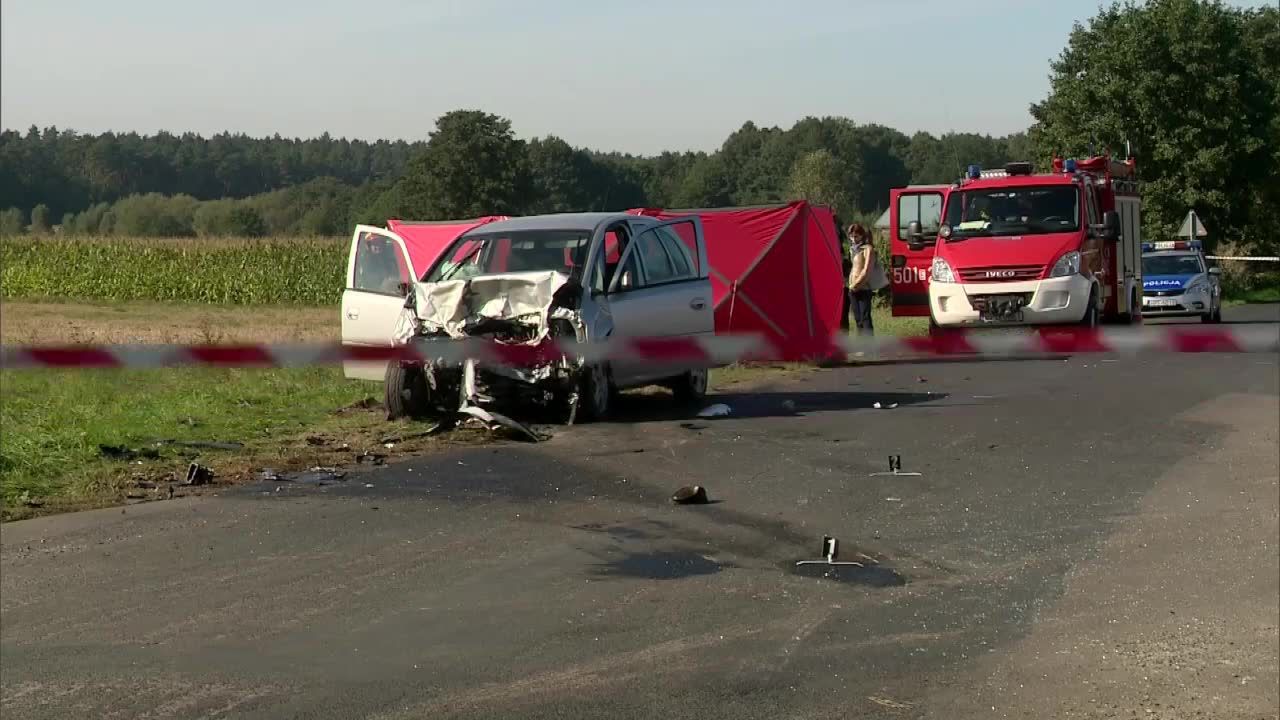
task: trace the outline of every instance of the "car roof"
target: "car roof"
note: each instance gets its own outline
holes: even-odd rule
[[[641,224],[652,223],[652,219],[621,212],[586,212],[584,213],[564,213],[516,217],[479,226],[469,231],[463,235],[484,234],[532,230],[573,230],[592,231],[599,225],[617,220],[627,220]]]

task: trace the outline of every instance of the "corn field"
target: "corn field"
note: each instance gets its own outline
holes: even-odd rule
[[[346,239],[154,239],[99,237],[66,239],[20,238],[0,240],[0,296],[6,298],[121,301],[169,301],[193,303],[251,305],[329,305],[339,303],[345,279],[345,261],[349,243]]]

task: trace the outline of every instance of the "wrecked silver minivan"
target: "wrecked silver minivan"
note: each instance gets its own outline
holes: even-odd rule
[[[712,296],[701,223],[695,215],[666,221],[622,213],[575,213],[514,218],[479,226],[459,236],[410,290],[394,334],[397,345],[455,338],[483,338],[506,344],[540,345],[547,341],[589,343],[624,337],[698,336],[714,334]],[[658,384],[670,386],[678,399],[694,402],[706,395],[708,368],[704,366],[655,365],[622,359],[606,363],[587,363],[574,354],[564,354],[527,368],[468,362],[461,364],[392,362],[385,376],[388,413],[393,416],[469,411],[482,417],[486,408],[532,404],[562,410],[570,423],[577,417],[601,418],[608,414],[614,392],[630,387]]]

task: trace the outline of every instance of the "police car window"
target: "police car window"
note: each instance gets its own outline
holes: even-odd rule
[[[1163,275],[1181,275],[1198,274],[1204,272],[1201,260],[1198,255],[1187,254],[1185,255],[1152,255],[1143,257],[1142,266],[1144,276]]]

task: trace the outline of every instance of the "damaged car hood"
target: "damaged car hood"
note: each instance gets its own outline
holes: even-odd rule
[[[567,275],[554,271],[484,275],[471,278],[430,283],[414,283],[414,308],[417,319],[426,329],[443,331],[454,337],[466,336],[465,325],[478,319],[503,320],[520,320],[531,324],[536,322],[540,331],[545,333],[548,325],[548,315],[556,292],[569,281]]]

